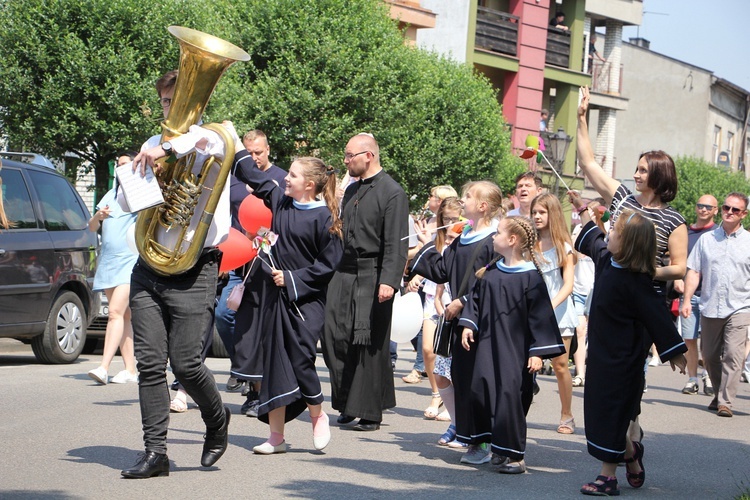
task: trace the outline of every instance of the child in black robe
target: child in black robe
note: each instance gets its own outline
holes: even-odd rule
[[[576,250],[591,257],[596,267],[588,330],[587,386],[584,395],[584,412],[588,453],[602,461],[601,471],[596,480],[581,487],[582,494],[600,496],[619,495],[616,473],[617,463],[626,461],[626,479],[633,488],[640,488],[646,480],[643,459],[644,446],[638,441],[631,441],[626,437],[629,423],[640,401],[646,346],[655,343],[661,360],[669,360],[673,370],[677,367],[685,374],[686,361],[683,353],[687,350],[663,302],[651,285],[656,263],[656,236],[653,223],[638,212],[624,211],[612,227],[606,244],[602,232],[591,219],[589,212],[597,205],[592,203],[585,207],[577,193],[570,192],[571,202],[579,212],[584,225],[575,244]]]
[[[273,214],[272,231],[279,237],[269,254],[259,253],[263,271],[268,274],[261,295],[263,359],[263,379],[258,410],[258,419],[269,423],[271,434],[267,441],[253,448],[256,454],[284,453],[287,447],[284,437],[284,423],[298,416],[307,406],[313,425],[313,446],[318,450],[325,448],[330,440],[328,417],[322,410],[323,394],[315,367],[316,345],[322,334],[325,314],[326,288],[342,256],[343,249],[334,171],[317,158],[299,158],[292,163],[283,188],[258,169],[241,161],[249,155],[243,150],[236,153],[235,176],[255,189],[253,194],[267,201]],[[321,193],[323,200],[316,199]]]
[[[492,248],[493,220],[501,210],[502,196],[500,189],[490,181],[475,181],[464,185],[462,199],[464,216],[474,222],[473,226],[467,225],[462,235],[454,240],[442,253],[437,250],[434,243],[427,243],[412,261],[410,275],[418,274],[436,283],[449,283],[453,300],[445,308],[445,319],[456,324],[453,330],[456,334],[453,341],[451,371],[455,401],[455,408],[456,440],[469,445],[460,462],[475,465],[491,461],[491,454],[483,442],[473,443],[474,430],[471,426],[474,421],[469,398],[471,391],[471,379],[475,361],[474,351],[468,352],[460,348],[461,339],[457,324],[462,309],[470,297],[475,279],[474,272],[484,266],[495,256]]]
[[[493,462],[500,466],[498,472],[509,474],[525,473],[526,413],[533,397],[533,374],[542,368],[542,358],[552,358],[565,352],[553,308],[533,250],[536,242],[536,231],[525,217],[509,217],[501,220],[493,240],[493,248],[500,256],[476,274],[482,278],[476,282],[472,296],[463,311],[459,323],[463,328],[461,345],[465,351],[475,351],[475,359],[471,380],[470,404],[473,409],[473,443],[489,442],[494,453]]]

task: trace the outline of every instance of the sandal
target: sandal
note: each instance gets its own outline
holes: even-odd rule
[[[625,458],[626,470],[626,478],[629,485],[634,488],[638,488],[642,487],[645,481],[645,469],[642,460],[644,452],[644,446],[639,441],[634,441],[632,442],[634,449],[634,455],[630,458]],[[627,468],[627,464],[635,463],[636,461],[642,471],[635,473],[631,473]]]
[[[572,386],[575,387],[583,387],[585,383],[585,379],[582,377],[577,375],[573,378],[572,382]]]
[[[561,421],[556,431],[561,434],[573,434],[575,431],[575,422],[573,416],[569,419]]]
[[[422,379],[421,375],[417,370],[413,370],[406,376],[402,377],[402,380],[406,383],[413,384],[420,383]]]
[[[618,486],[616,477],[610,477],[602,475],[599,475],[594,482],[590,482],[584,485],[580,490],[581,493],[585,495],[598,496],[620,496],[620,491]]]
[[[442,446],[447,446],[451,441],[455,440],[456,436],[456,428],[454,425],[450,425],[446,431],[446,432],[442,434],[437,443]]]
[[[183,413],[189,410],[188,409],[187,402],[177,398],[174,398],[170,403],[170,412],[175,413]]]
[[[435,401],[435,400],[439,400],[439,402],[436,406],[431,404],[423,413],[425,419],[434,420],[438,416],[440,407],[444,406],[439,392],[432,392],[432,399],[431,403]]]
[[[450,415],[448,411],[444,410],[444,411],[440,412],[435,418],[436,421],[447,422],[451,422],[452,420]]]

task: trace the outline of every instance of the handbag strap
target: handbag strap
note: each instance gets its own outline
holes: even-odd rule
[[[243,277],[242,285],[244,285],[252,270],[254,264],[258,257],[254,257],[246,273],[244,279]]]
[[[459,298],[464,295],[466,286],[467,286],[470,275],[475,271],[473,267],[476,260],[479,252],[483,245],[484,240],[481,240],[477,245],[472,254],[460,286],[459,291],[456,298]]]

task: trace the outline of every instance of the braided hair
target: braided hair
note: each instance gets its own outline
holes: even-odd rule
[[[521,216],[510,216],[501,220],[500,224],[506,224],[507,231],[518,238],[520,243],[522,255],[524,259],[532,262],[540,275],[542,274],[535,250],[534,249],[538,238],[536,230],[529,219]],[[482,279],[487,269],[496,264],[503,256],[497,255],[485,266],[479,269],[475,274],[478,279]]]
[[[528,218],[516,216],[506,218],[510,224],[508,227],[509,232],[521,238],[522,246],[522,256],[533,263],[540,275],[542,274],[539,261],[537,259],[537,255],[534,249],[537,243],[538,237],[536,229]]]

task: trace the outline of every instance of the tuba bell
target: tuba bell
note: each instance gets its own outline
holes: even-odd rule
[[[223,159],[212,156],[204,162],[198,175],[193,173],[195,152],[174,161],[170,158],[157,160],[162,169],[158,176],[165,203],[139,212],[135,227],[135,239],[139,255],[154,272],[161,275],[175,275],[185,272],[194,266],[200,256],[214,214],[234,159],[234,139],[221,125],[213,123],[201,126],[219,134],[225,145],[225,154]],[[179,72],[168,117],[161,124],[163,130],[160,143],[186,133],[191,125],[197,124],[218,81],[229,66],[237,61],[248,61],[251,57],[237,46],[216,37],[185,27],[171,26],[167,29],[180,43]]]

